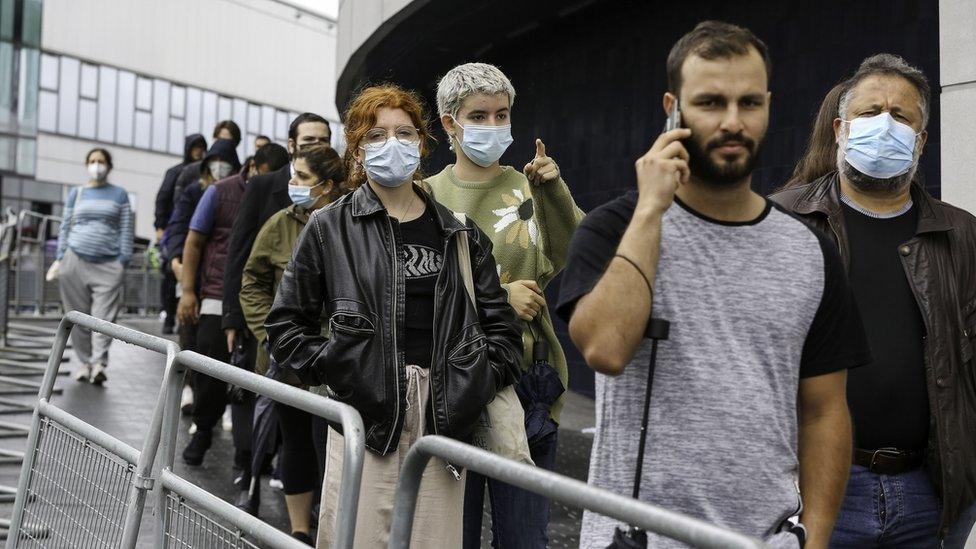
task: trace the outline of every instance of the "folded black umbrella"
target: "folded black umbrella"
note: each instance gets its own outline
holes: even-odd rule
[[[533,362],[527,371],[523,373],[519,382],[515,388],[517,394],[525,410],[525,428],[528,442],[531,447],[556,433],[558,429],[557,425],[550,417],[551,407],[565,390],[557,373],[548,361],[548,345],[546,341],[540,339],[533,344]]]
[[[256,517],[260,499],[260,479],[277,450],[279,443],[279,435],[276,402],[267,396],[256,395],[252,430],[251,479],[247,500],[237,505]],[[278,370],[277,364],[271,359],[266,376],[275,380]]]

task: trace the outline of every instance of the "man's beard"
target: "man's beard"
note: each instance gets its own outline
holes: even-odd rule
[[[692,175],[698,180],[714,186],[731,186],[741,182],[751,174],[758,160],[762,142],[757,142],[740,134],[727,134],[712,140],[702,147],[694,136],[682,141],[689,154],[689,167]],[[724,158],[716,163],[710,153],[714,150],[728,143],[742,144],[747,151],[744,160],[737,154],[734,161],[728,161]]]
[[[859,191],[865,193],[889,193],[900,194],[910,185],[915,175],[918,165],[918,158],[916,157],[915,162],[910,170],[903,174],[889,178],[876,178],[863,173],[847,162],[843,146],[838,146],[837,165],[839,170],[852,186]]]

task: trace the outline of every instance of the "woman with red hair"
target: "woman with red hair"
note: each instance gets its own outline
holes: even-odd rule
[[[352,102],[345,117],[349,181],[357,190],[312,214],[281,280],[275,303],[266,321],[273,359],[308,385],[325,384],[332,398],[355,407],[363,418],[367,445],[356,529],[356,548],[386,546],[392,519],[393,497],[401,464],[412,443],[427,433],[468,440],[482,411],[498,390],[518,380],[522,351],[521,334],[516,317],[499,282],[489,240],[471,221],[463,223],[418,186],[420,159],[426,155],[430,137],[423,106],[417,95],[390,84],[364,89]],[[414,547],[457,547],[461,546],[464,476],[451,465],[433,458],[425,471],[411,542]],[[343,437],[335,430],[329,434],[317,547],[332,546],[342,462]]]

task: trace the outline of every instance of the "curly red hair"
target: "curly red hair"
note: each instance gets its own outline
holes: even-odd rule
[[[388,83],[381,85],[366,87],[352,100],[344,115],[344,131],[347,144],[345,159],[349,176],[348,181],[351,186],[358,187],[366,181],[366,174],[354,157],[365,134],[375,126],[379,108],[401,109],[408,114],[421,136],[420,147],[421,158],[426,157],[429,152],[428,142],[432,137],[429,130],[426,107],[419,95],[412,91],[406,90],[394,84]],[[415,174],[414,179],[422,179],[419,169]]]

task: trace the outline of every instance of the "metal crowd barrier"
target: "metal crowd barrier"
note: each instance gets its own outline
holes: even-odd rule
[[[9,285],[8,294],[9,303],[17,310],[31,310],[40,316],[51,310],[61,310],[58,281],[45,281],[45,275],[55,258],[49,243],[56,240],[62,219],[57,216],[24,210],[17,214],[16,235],[13,248],[11,276],[13,283]],[[158,269],[153,268],[149,259],[149,247],[137,244],[133,246],[133,257],[131,263],[125,268],[123,306],[142,314],[160,310],[161,306],[160,291],[162,276]]]
[[[174,366],[166,381],[166,401],[162,424],[162,468],[160,472],[157,511],[162,513],[158,522],[157,547],[258,548],[252,540],[278,548],[307,549],[306,545],[287,534],[244,512],[187,481],[172,471],[177,440],[183,367],[269,397],[276,401],[342,424],[345,439],[344,460],[337,516],[335,548],[351,549],[353,544],[365,447],[365,437],[361,417],[352,407],[264,377],[190,351],[183,351],[176,355]],[[233,531],[207,513],[233,526]]]
[[[166,369],[169,376],[178,350],[175,343],[72,311],[63,318],[58,329],[41,386],[31,424],[7,540],[7,549],[50,546],[111,548],[135,546],[147,492],[152,488],[151,473],[161,431],[163,398],[157,400],[142,452],[106,433],[49,402],[72,327],[79,326],[167,356]]]
[[[423,471],[431,457],[437,457],[452,463],[544,496],[611,517],[654,533],[658,533],[693,546],[718,549],[763,549],[767,547],[763,542],[701,520],[627,497],[539,468],[520,463],[446,437],[430,435],[420,438],[409,451],[403,463],[396,491],[389,549],[408,549]]]

